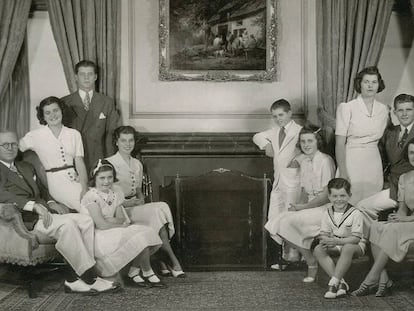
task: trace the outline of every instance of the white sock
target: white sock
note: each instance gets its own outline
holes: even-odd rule
[[[129,270],[128,275],[129,277],[133,277],[138,276],[140,272],[140,268],[139,268],[132,266],[131,266]]]
[[[154,273],[152,269],[151,269],[147,271],[144,271],[143,269],[143,275],[144,277],[148,277],[148,279],[150,282],[157,283],[155,282],[160,282],[160,280]]]
[[[338,286],[340,281],[339,279],[335,277],[331,277],[330,282],[329,280],[328,286]]]

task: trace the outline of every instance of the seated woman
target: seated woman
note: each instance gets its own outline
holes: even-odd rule
[[[37,108],[37,117],[42,127],[38,129],[30,131],[19,141],[20,151],[33,150],[37,154],[46,171],[47,181],[49,191],[52,197],[60,203],[74,210],[79,211],[81,196],[87,192],[87,174],[83,158],[84,156],[84,150],[80,133],[76,130],[64,126],[62,121],[64,117],[66,106],[59,98],[51,96],[46,98],[41,101]],[[62,213],[69,211],[60,211]]]
[[[302,128],[299,134],[299,144],[302,154],[296,157],[291,164],[291,166],[300,165],[300,178],[302,189],[301,201],[297,204],[292,204],[290,209],[281,219],[279,232],[269,232],[273,235],[278,234],[287,242],[297,248],[304,257],[308,266],[308,274],[302,281],[306,283],[314,282],[318,267],[317,262],[310,249],[313,238],[319,234],[321,219],[323,213],[326,208],[323,205],[329,202],[327,188],[327,184],[335,176],[335,165],[333,160],[330,156],[319,151],[324,143],[319,128],[309,125]]]
[[[132,262],[128,275],[136,285],[141,286],[149,285],[153,287],[166,287],[155,274],[152,269],[150,263],[150,254],[154,253],[161,245],[162,242],[156,233],[149,227],[135,224],[131,224],[123,208],[124,196],[121,189],[117,186],[113,184],[116,179],[116,173],[114,168],[107,160],[100,160],[91,173],[91,183],[92,188],[86,193],[81,202],[81,213],[90,215],[95,224],[95,250],[96,266],[100,274],[105,277],[113,276],[129,263]]]
[[[380,297],[386,296],[389,292],[394,283],[389,279],[386,269],[386,265],[389,259],[391,259],[396,262],[401,262],[407,253],[410,245],[414,240],[414,217],[413,213],[414,207],[414,192],[412,191],[414,184],[414,171],[410,171],[400,176],[398,187],[398,211],[389,215],[387,222],[373,222],[371,226],[369,239],[371,243],[371,248],[374,259],[374,263],[366,277],[357,290],[351,293],[355,296],[363,296],[372,293],[376,290],[375,296]],[[408,142],[404,151],[404,156],[414,168],[414,139]]]
[[[166,275],[171,274],[175,277],[186,277],[181,266],[170,245],[170,239],[175,232],[174,227],[173,220],[169,206],[163,202],[157,202],[145,204],[143,194],[141,190],[143,175],[143,167],[140,161],[130,155],[135,147],[135,139],[137,134],[134,128],[130,126],[121,126],[114,130],[114,140],[115,146],[118,150],[117,153],[106,159],[115,167],[119,181],[117,183],[122,189],[126,198],[124,205],[131,220],[134,223],[150,226],[154,231],[158,232],[160,237],[163,242],[161,248],[167,254],[170,261],[170,265],[162,265],[161,274]]]

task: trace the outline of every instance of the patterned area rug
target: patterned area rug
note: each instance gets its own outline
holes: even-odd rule
[[[414,310],[414,292],[405,281],[401,281],[391,297],[377,298],[372,296],[362,297],[347,297],[342,299],[328,300],[322,298],[326,288],[319,283],[305,284],[301,282],[304,275],[304,271],[275,272],[265,271],[261,272],[253,271],[242,272],[189,272],[187,278],[183,279],[165,278],[168,288],[162,289],[147,289],[127,287],[120,293],[106,294],[91,297],[64,293],[62,275],[49,278],[38,285],[40,297],[33,299],[28,298],[27,294],[22,288],[16,288],[5,295],[0,301],[0,310],[75,310],[79,311],[85,310],[221,310],[347,310]]]

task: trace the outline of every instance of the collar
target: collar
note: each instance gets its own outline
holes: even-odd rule
[[[78,92],[82,100],[83,101],[84,101],[86,94],[87,93],[83,90],[79,89]],[[88,92],[90,99],[91,100],[92,100],[93,94],[93,90],[91,90]]]
[[[8,163],[4,161],[0,160],[0,162],[4,164],[6,167],[10,169],[11,166],[16,164],[13,163],[15,162],[9,163]]]
[[[401,125],[400,126],[400,131],[402,134],[405,130],[406,128],[407,130],[407,131],[409,134],[412,128],[414,123],[411,123],[409,126],[405,127]]]
[[[285,132],[287,132],[293,123],[293,120],[291,120],[291,121],[287,123],[284,127],[285,128]]]

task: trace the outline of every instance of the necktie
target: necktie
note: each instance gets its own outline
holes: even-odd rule
[[[401,150],[404,146],[408,136],[408,130],[406,127],[405,130],[398,144],[399,148],[401,148]]]
[[[87,112],[89,109],[90,103],[90,99],[89,92],[86,92],[86,94],[83,102],[84,108]]]
[[[286,136],[285,129],[284,127],[281,127],[279,133],[279,148],[281,147],[284,140]]]
[[[12,163],[10,166],[10,170],[15,173],[21,178],[23,178],[23,177],[17,169],[17,167]]]

